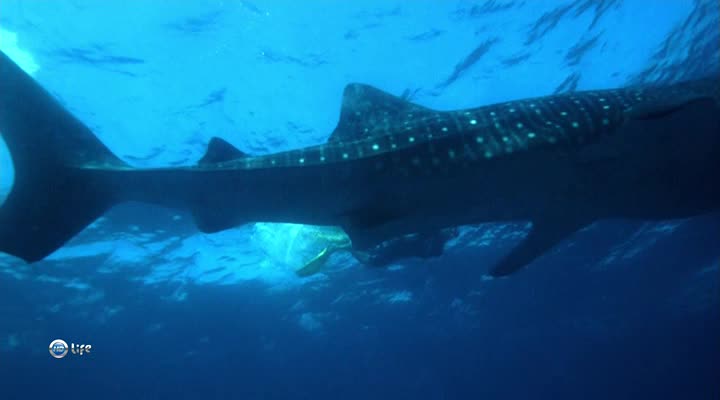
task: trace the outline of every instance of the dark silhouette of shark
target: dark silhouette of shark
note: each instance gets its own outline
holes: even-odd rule
[[[33,263],[49,255],[117,202],[137,201],[190,210],[201,232],[215,232],[253,221],[280,222],[341,226],[351,238],[353,249],[362,250],[410,233],[426,234],[457,225],[497,221],[531,220],[532,228],[525,240],[490,271],[493,275],[507,275],[521,268],[576,231],[600,219],[625,218],[656,220],[688,217],[720,210],[720,79],[715,78],[659,87],[638,87],[580,92],[521,100],[456,111],[437,111],[413,104],[364,84],[351,84],[346,87],[338,126],[325,144],[263,156],[248,156],[219,138],[212,139],[206,154],[194,167],[146,169],[132,168],[110,152],[93,134],[3,53],[0,57],[0,130],[9,148],[15,169],[15,184],[0,211],[0,250]]]

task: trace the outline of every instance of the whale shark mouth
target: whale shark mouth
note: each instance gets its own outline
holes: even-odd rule
[[[2,206],[12,189],[14,182],[14,167],[9,150],[0,131],[0,206]]]

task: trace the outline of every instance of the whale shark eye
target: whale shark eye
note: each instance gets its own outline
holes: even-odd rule
[[[9,150],[0,132],[0,206],[2,205],[9,194],[12,188],[14,181],[14,168]]]

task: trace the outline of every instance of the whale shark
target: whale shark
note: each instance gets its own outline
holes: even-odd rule
[[[349,236],[352,248],[360,251],[408,234],[426,235],[450,227],[491,222],[530,221],[530,232],[515,248],[488,269],[492,276],[505,276],[522,269],[582,228],[604,219],[662,220],[692,217],[720,210],[720,79],[716,77],[667,85],[648,85],[585,91],[516,100],[466,109],[442,111],[424,107],[365,84],[351,83],[344,90],[339,120],[326,143],[267,155],[246,154],[219,137],[210,140],[206,154],[193,167],[135,168],[122,161],[82,123],[8,57],[0,53],[0,130],[9,150],[15,171],[14,185],[0,209],[0,250],[29,262],[38,262],[59,248],[113,206],[125,202],[141,202],[190,211],[199,230],[208,234],[252,222],[282,222],[341,227]]]

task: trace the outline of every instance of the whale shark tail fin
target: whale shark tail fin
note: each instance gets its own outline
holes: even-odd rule
[[[30,262],[38,261],[53,252],[97,218],[115,203],[114,188],[102,179],[101,174],[95,173],[93,167],[127,168],[127,165],[109,151],[86,126],[73,116],[46,91],[7,56],[0,51],[0,133],[10,153],[14,170],[14,183],[7,197],[0,207],[0,250]],[[7,171],[0,171],[0,175],[7,174]]]

